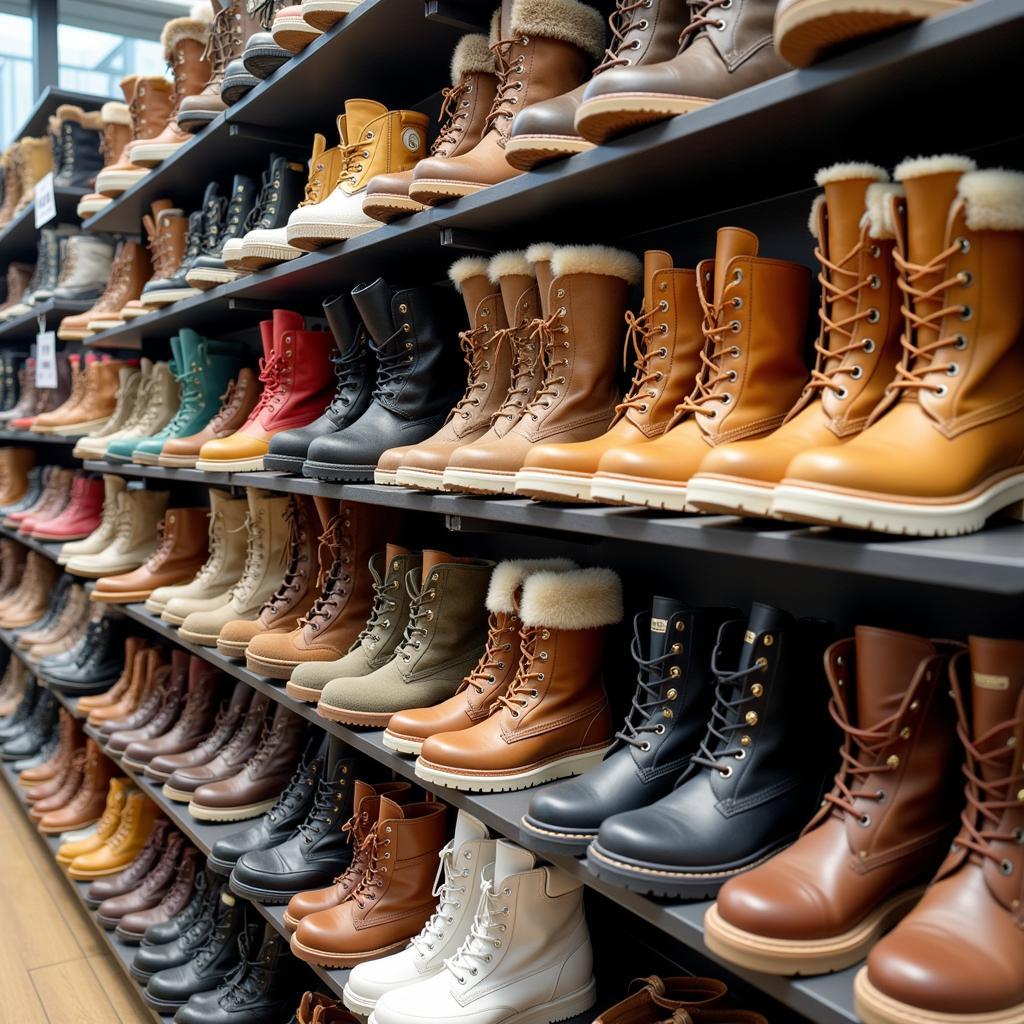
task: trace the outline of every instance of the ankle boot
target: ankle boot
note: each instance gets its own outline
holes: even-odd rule
[[[543,380],[517,423],[502,437],[491,443],[477,442],[451,461],[445,483],[455,489],[494,493],[514,493],[517,473],[535,448],[555,442],[587,441],[605,432],[614,415],[618,398],[617,379],[619,322],[625,313],[628,287],[640,277],[640,263],[631,253],[595,246],[557,248],[552,255],[552,278],[545,295],[542,290],[543,318],[531,325],[539,343]]]
[[[223,257],[224,246],[230,241],[241,239],[245,233],[245,224],[255,205],[256,199],[256,186],[248,176],[235,175],[222,224],[216,232],[212,232],[208,223],[200,253],[186,273],[186,281],[189,286],[202,291],[236,280],[241,274],[226,267]]]
[[[106,899],[129,892],[139,885],[158,860],[168,839],[173,833],[173,825],[161,816],[154,801],[138,790],[129,795],[116,833],[103,847],[91,854],[84,855],[71,864],[68,873],[77,880],[94,880],[85,893],[85,900],[89,907],[95,909]]]
[[[131,688],[133,680],[134,662],[137,654],[146,649],[140,637],[128,636],[125,641],[124,658],[124,666],[121,676],[110,689],[99,695],[82,696],[75,709],[88,716],[94,711],[110,708],[122,701]],[[90,720],[90,724],[97,724]]]
[[[108,438],[104,454],[105,461],[124,464],[130,463],[135,450],[141,439],[154,436],[168,424],[180,406],[180,390],[178,378],[178,370],[180,355],[180,341],[176,336],[170,340],[175,359],[170,363],[153,363],[149,373],[144,375],[140,385],[132,415],[128,423],[119,436]]]
[[[59,301],[74,302],[95,301],[101,296],[110,279],[114,253],[114,245],[102,239],[83,234],[68,237],[63,244],[60,275],[53,292],[53,298]]]
[[[115,401],[114,411],[101,427],[76,440],[72,453],[76,458],[102,460],[107,444],[125,428],[130,421],[143,376],[140,359],[140,366],[129,364],[120,366],[118,370],[118,384]]]
[[[821,665],[832,627],[819,620],[794,621],[786,612],[755,603],[748,619],[724,623],[712,661],[716,694],[704,739],[671,793],[649,806],[607,818],[587,852],[588,864],[601,878],[635,891],[688,899],[704,899],[715,894],[727,879],[793,842],[821,800],[834,734],[827,723]]]
[[[429,287],[393,290],[380,278],[372,284],[355,289],[351,295],[371,338],[370,348],[377,358],[377,380],[372,401],[363,415],[343,431],[312,441],[303,470],[304,475],[331,480],[370,481],[381,453],[398,444],[415,444],[430,437],[441,425],[461,391],[455,346],[450,339],[455,334],[456,314],[455,298],[448,289]]]
[[[56,856],[57,862],[66,867],[72,863],[76,857],[93,852],[110,840],[116,832],[129,795],[134,788],[134,783],[126,777],[111,779],[108,789],[103,811],[93,835],[85,839],[63,843],[58,849]]]
[[[86,538],[97,529],[101,522],[104,487],[102,482],[99,478],[77,475],[72,486],[70,502],[64,510],[56,517],[36,526],[31,534],[39,540],[56,541],[72,541]]]
[[[86,112],[79,107],[67,103],[58,107],[55,115],[59,123],[60,162],[55,161],[54,174],[54,186],[64,188],[83,188],[93,186],[97,174],[103,166],[100,144],[102,129],[102,118],[98,111]]]
[[[489,262],[483,258],[465,257],[451,266],[448,275],[466,303],[470,329],[458,334],[468,370],[466,390],[439,431],[420,444],[390,449],[380,456],[374,478],[377,483],[390,482],[432,490],[441,490],[444,470],[454,450],[480,438],[489,428],[493,417],[504,400],[510,380],[512,362],[510,348],[500,343],[508,329],[496,275],[494,281],[489,280]],[[527,265],[521,254],[509,254],[510,266],[502,267],[497,257],[490,263],[516,274],[525,274]]]
[[[98,554],[114,541],[116,534],[118,496],[128,488],[124,478],[107,473],[103,478],[103,504],[100,522],[89,536],[80,541],[68,542],[62,545],[57,561],[58,565],[64,565],[74,557]]]
[[[265,356],[260,375],[265,387],[261,398],[245,425],[235,434],[222,440],[212,440],[204,444],[196,468],[208,471],[247,471],[262,470],[270,439],[280,431],[307,425],[321,414],[331,398],[330,375],[330,352],[334,342],[329,332],[317,330],[304,330],[300,314],[275,309],[273,321],[261,323]]]
[[[167,924],[186,909],[194,895],[196,878],[200,870],[200,851],[193,847],[184,849],[178,860],[175,876],[172,883],[156,906],[124,914],[119,920],[115,931],[118,939],[129,945],[139,945],[150,927]]]
[[[62,340],[82,340],[97,332],[113,328],[125,322],[119,313],[129,301],[139,298],[142,288],[152,273],[148,252],[140,243],[132,241],[121,241],[115,255],[107,288],[93,307],[86,312],[65,317],[61,320],[58,330],[58,338]]]
[[[168,497],[167,492],[135,491],[125,490],[118,495],[117,514],[114,540],[96,555],[78,555],[68,560],[68,571],[93,579],[119,573],[130,572],[140,567],[157,547],[158,523],[166,508]]]
[[[726,883],[705,919],[709,947],[729,961],[774,974],[813,974],[842,969],[862,959],[883,933],[915,904],[948,850],[958,815],[947,794],[957,785],[957,744],[952,703],[947,699],[948,661],[960,645],[927,642],[921,638],[868,627],[856,627],[855,638],[832,645],[825,658],[832,692],[832,714],[844,732],[843,763],[833,788],[797,842],[767,862]]]
[[[58,746],[51,758],[39,766],[23,770],[19,776],[19,782],[27,791],[26,795],[36,791],[39,786],[51,782],[58,777],[70,760],[75,750],[84,746],[85,738],[81,723],[62,708],[59,713],[58,722]],[[25,695],[27,678],[23,671],[15,677],[16,683],[10,694],[10,699]]]
[[[439,117],[440,129],[430,151],[430,157],[448,159],[468,153],[481,141],[498,86],[495,59],[487,36],[475,34],[461,37],[452,57],[452,86],[442,91],[443,100]],[[362,212],[377,221],[386,223],[426,209],[425,204],[409,197],[409,190],[415,172],[414,168],[404,171],[376,174],[368,183],[362,202]]]
[[[85,751],[83,747],[75,750],[61,774],[55,779],[53,786],[39,787],[45,790],[45,796],[33,792],[29,794],[30,809],[29,816],[35,824],[41,821],[47,814],[59,810],[70,802],[81,787],[84,775]]]
[[[56,582],[56,570],[54,565],[48,558],[30,550],[27,556],[24,576],[21,584],[14,596],[0,608],[0,628],[11,629],[32,625],[44,614],[47,606],[49,593]]]
[[[319,596],[307,613],[289,633],[264,633],[253,638],[246,650],[246,663],[250,670],[270,677],[287,679],[298,664],[311,661],[333,661],[349,650],[367,620],[373,596],[368,564],[380,533],[390,534],[398,528],[401,513],[348,502],[337,505],[329,499],[315,498],[323,529],[320,539]]]
[[[55,507],[59,503],[61,494],[70,489],[70,483],[73,477],[73,471],[51,466],[45,484],[35,502],[30,506],[9,512],[4,518],[3,524],[11,529],[19,529],[25,521]]]
[[[343,294],[324,302],[323,307],[338,350],[330,355],[336,378],[334,395],[323,415],[306,426],[282,432],[271,439],[264,461],[264,469],[300,474],[310,445],[315,439],[344,430],[365,413],[371,399],[373,376],[366,329],[359,320],[349,295]]]
[[[594,1024],[653,1024],[665,1021],[672,1024],[671,1016],[677,1009],[687,1013],[722,1006],[726,999],[727,986],[717,979],[697,978],[688,975],[664,978],[653,975],[633,982],[634,990],[630,996],[604,1012],[594,1020]]]
[[[321,135],[314,139],[313,159],[307,175],[306,166],[272,154],[268,170],[263,174],[261,191],[246,221],[244,235],[226,242],[222,254],[226,267],[236,271],[253,271],[300,256],[303,252],[287,243],[287,222],[292,211],[305,202],[319,202],[334,179],[328,177],[333,162],[340,154],[339,150],[324,150],[326,142]]]
[[[1024,932],[1020,927],[1021,878],[1024,874],[1024,845],[1020,840],[1024,826],[1024,682],[1020,666],[1024,646],[1019,641],[968,637],[969,654],[956,655],[949,674],[959,720],[958,734],[965,749],[966,802],[959,831],[923,898],[893,930],[875,945],[854,981],[854,1006],[861,1019],[890,1024],[909,1019],[1012,1019],[1024,1004],[1024,978],[1019,967],[1024,960]]]
[[[139,709],[138,715],[132,718],[137,722],[148,714],[146,721],[133,728],[118,728],[111,733],[107,741],[106,748],[109,753],[125,756],[128,767],[144,771],[145,760],[136,760],[132,749],[135,744],[142,744],[163,735],[173,727],[180,716],[185,704],[189,673],[189,656],[187,652],[176,650],[171,654],[170,664],[160,664],[153,674],[144,704]]]
[[[1024,263],[1024,229],[1006,214],[1024,199],[1024,174],[974,170],[972,160],[946,156],[905,161],[894,174],[905,186],[906,198],[894,200],[893,217],[897,227],[896,263],[909,310],[902,357],[888,394],[873,412],[867,429],[834,452],[812,449],[793,458],[772,508],[781,517],[912,535],[941,536],[979,531],[987,517],[1024,499],[1024,458],[1015,440],[1024,428],[1024,351],[1018,343],[1024,323],[1024,304],[1002,301],[982,305],[981,290],[987,287],[1004,297],[1003,279]]]
[[[114,166],[118,161],[125,148],[132,140],[130,107],[125,103],[111,101],[104,104],[100,110],[100,135],[99,146],[102,165],[99,172]],[[79,200],[76,212],[80,219],[85,220],[97,213],[112,202],[112,197],[94,191],[85,195]]]
[[[741,228],[720,228],[718,234],[715,260],[702,261],[697,268],[698,295],[704,312],[704,345],[695,390],[676,407],[665,433],[644,443],[607,450],[591,483],[591,499],[682,511],[686,507],[687,485],[709,450],[721,444],[765,436],[781,425],[800,394],[807,376],[803,356],[809,285],[809,270],[797,264],[758,256],[758,238]]]
[[[99,194],[112,198],[116,198],[149,173],[149,168],[140,166],[132,162],[131,153],[134,143],[155,138],[163,131],[173,111],[175,99],[174,88],[163,76],[140,77],[132,76],[121,81],[121,87],[129,107],[131,122],[131,135],[114,164],[104,167],[97,177],[96,190]]]
[[[747,0],[743,4],[725,5],[719,0],[701,0],[692,4],[689,21],[679,37],[677,54],[659,62],[635,67],[617,67],[595,77],[586,88],[575,118],[576,131],[591,143],[602,143],[613,137],[680,114],[686,114],[789,70],[772,48],[772,23],[778,0]]]
[[[617,407],[609,430],[592,440],[569,444],[539,445],[530,451],[516,477],[516,493],[561,501],[589,500],[592,479],[606,451],[644,442],[664,434],[678,404],[687,398],[697,377],[704,340],[701,329],[702,311],[697,296],[695,271],[674,269],[669,253],[649,250],[644,257],[644,304],[639,316],[627,312],[626,359],[631,347],[635,354],[634,376],[627,395]]]
[[[521,108],[565,94],[585,81],[593,65],[604,53],[605,34],[603,18],[597,10],[576,0],[552,0],[541,8],[524,0],[503,0],[492,28],[491,48],[495,55],[498,86],[481,141],[471,151],[448,158],[431,157],[417,164],[409,193],[411,198],[431,206],[474,193],[522,173],[506,160],[506,151],[514,118]]]
[[[102,754],[97,744],[91,739],[87,741],[82,784],[72,800],[64,807],[46,814],[38,821],[37,826],[44,835],[54,835],[87,827],[98,821],[103,812],[110,782],[115,772],[115,765]]]
[[[70,402],[60,409],[37,419],[33,426],[35,432],[55,434],[65,437],[80,437],[92,430],[101,429],[116,409],[119,375],[124,363],[114,360],[100,361],[87,362],[80,375],[81,381],[78,401],[70,408]]]

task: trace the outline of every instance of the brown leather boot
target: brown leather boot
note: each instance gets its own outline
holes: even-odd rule
[[[431,206],[474,193],[523,173],[510,164],[505,155],[513,120],[521,108],[568,92],[583,83],[604,52],[604,23],[599,11],[576,0],[550,0],[542,4],[524,0],[502,0],[490,45],[495,55],[498,86],[481,141],[467,152],[446,158],[435,155],[418,163],[409,190],[410,198]]]
[[[789,67],[776,54],[772,46],[772,23],[778,0],[694,0],[690,21],[680,34],[677,55],[659,63],[644,66],[616,68],[594,78],[587,87],[575,118],[576,131],[590,142],[601,143],[612,137],[681,114],[686,114],[785,72]]]
[[[591,499],[682,511],[686,506],[687,482],[697,471],[707,451],[722,444],[766,435],[780,426],[800,394],[807,376],[803,355],[809,286],[809,270],[799,264],[758,256],[758,237],[741,228],[720,228],[714,260],[702,261],[697,268],[699,295],[704,312],[705,348],[701,355],[701,371],[692,394],[678,406],[667,430],[659,438],[604,453],[591,484]]]
[[[98,821],[104,810],[109,783],[117,770],[112,761],[103,755],[96,742],[90,738],[86,744],[81,785],[70,801],[62,807],[48,812],[38,820],[37,826],[44,835],[53,835],[88,827]],[[39,810],[38,803],[34,809]]]
[[[26,794],[26,801],[31,805],[30,816],[39,808],[33,820],[37,821],[46,813],[64,806],[71,800],[81,784],[84,764],[86,739],[84,733],[75,737],[75,746],[69,750],[67,757],[63,759],[53,777],[29,788]]]
[[[160,134],[172,113],[174,105],[174,87],[162,76],[130,76],[120,83],[129,107],[132,125],[130,141],[125,145],[116,162],[100,171],[96,181],[96,190],[99,194],[113,198],[121,194],[150,172],[148,168],[134,164],[131,159],[131,147],[136,141],[153,139]]]
[[[132,299],[138,299],[142,288],[152,273],[148,252],[140,243],[132,241],[122,241],[119,245],[112,267],[109,283],[104,293],[92,308],[83,313],[75,314],[62,318],[56,335],[62,340],[80,340],[90,337],[93,333],[120,325],[123,321],[119,311]]]
[[[101,728],[105,722],[117,721],[135,711],[141,703],[147,691],[151,672],[151,662],[159,663],[159,652],[145,643],[135,642],[133,637],[133,645],[130,658],[127,644],[124,673],[115,688],[119,687],[122,681],[127,684],[121,694],[108,705],[88,708],[88,723],[95,728]]]
[[[49,597],[56,582],[56,568],[48,558],[35,552],[29,552],[22,584],[14,596],[0,608],[0,628],[13,629],[34,624],[44,615],[49,602]]]
[[[0,319],[3,319],[3,315],[6,310],[21,303],[35,269],[34,265],[21,262],[13,262],[8,265],[6,275],[7,288],[5,300],[0,306]]]
[[[631,253],[599,246],[576,246],[556,249],[552,256],[552,277],[543,319],[534,322],[531,329],[539,341],[544,378],[516,425],[501,438],[489,443],[479,442],[462,450],[450,462],[444,480],[447,489],[486,493],[514,493],[516,476],[529,454],[539,444],[590,440],[605,432],[614,415],[618,398],[617,381],[620,324],[625,313],[628,288],[640,277],[640,263]]]
[[[28,790],[53,780],[59,775],[70,760],[75,749],[85,746],[85,738],[81,722],[70,714],[67,710],[62,708],[59,713],[58,732],[59,740],[58,747],[53,756],[41,765],[25,769],[19,775],[19,783]]]
[[[631,995],[602,1013],[592,1024],[653,1024],[667,1019],[671,1022],[671,1015],[676,1010],[708,1009],[720,1006],[725,1002],[727,991],[726,984],[716,979],[687,976],[665,977],[652,976],[634,981]]]
[[[28,472],[36,462],[34,449],[26,447],[6,447],[0,450],[0,506],[11,505],[21,501],[27,492],[29,484]]]
[[[952,703],[947,699],[948,661],[959,645],[930,642],[918,637],[870,627],[857,627],[855,637],[831,645],[825,659],[833,696],[831,710],[844,735],[843,762],[830,793],[797,842],[766,862],[725,883],[705,917],[706,940],[711,950],[731,962],[769,974],[808,975],[843,969],[862,959],[878,937],[914,905],[946,852],[955,827],[957,807],[948,799],[957,782],[958,753]]]
[[[172,728],[180,715],[185,701],[188,680],[189,654],[182,650],[173,650],[169,664],[161,664],[153,674],[144,702],[134,714],[124,721],[108,736],[105,747],[108,752],[116,755],[125,754],[133,743],[147,741],[162,735]],[[129,755],[125,762],[128,767],[143,770],[145,766],[144,762],[134,762]]]
[[[6,538],[0,541],[0,603],[14,593],[21,582],[28,551],[21,543]]]
[[[153,925],[166,923],[181,914],[193,899],[196,877],[205,865],[205,859],[195,847],[184,846],[178,860],[172,882],[156,905],[143,909],[129,912],[120,917],[115,932],[118,939],[129,945],[140,944],[147,930]]]
[[[168,199],[160,199],[151,204],[150,212],[143,215],[143,223],[146,233],[146,244],[150,257],[151,274],[143,286],[150,280],[171,276],[176,269],[176,265],[171,266],[170,262],[174,257],[174,250],[168,247],[166,243],[161,244],[161,233],[156,226],[162,214],[166,211],[178,217],[184,217],[183,211],[175,208],[173,202]],[[139,298],[129,300],[121,310],[122,320],[128,320],[145,315],[152,310],[141,302],[141,291]],[[142,364],[144,367],[147,361],[143,359]]]
[[[775,486],[782,480],[792,459],[805,450],[840,445],[863,430],[892,379],[892,368],[898,363],[903,320],[895,266],[892,261],[894,233],[885,209],[900,187],[888,184],[888,173],[870,164],[841,164],[819,171],[816,181],[826,190],[814,203],[811,226],[819,245],[815,253],[821,264],[822,297],[816,366],[799,399],[781,427],[765,438],[722,445],[707,454],[688,486],[687,503],[702,511],[770,515]]]
[[[30,656],[58,642],[74,629],[83,616],[89,613],[88,598],[81,584],[72,584],[69,588],[57,618],[49,625],[41,629],[22,632],[16,642],[16,647]]]
[[[110,101],[101,108],[102,135],[100,141],[100,148],[104,163],[103,169],[113,167],[132,140],[130,107],[125,103]],[[98,212],[113,201],[112,197],[96,192],[85,194],[79,201],[76,212],[81,219],[85,220]]]
[[[305,962],[328,967],[351,967],[360,962],[385,956],[404,947],[410,937],[418,933],[434,909],[433,883],[438,853],[446,841],[445,806],[438,803],[413,803],[402,806],[385,796],[380,798],[379,818],[370,840],[365,874],[350,898],[336,907],[309,915],[300,920],[291,940],[291,952]]]
[[[125,363],[119,360],[97,361],[86,364],[82,377],[79,399],[73,408],[63,408],[48,415],[44,428],[34,423],[33,430],[67,437],[82,436],[90,431],[100,429],[113,413],[116,406],[120,372]]]
[[[122,894],[104,900],[97,909],[97,920],[107,929],[114,929],[125,915],[139,912],[156,906],[172,886],[177,875],[179,863],[187,848],[187,839],[179,832],[172,832],[167,837],[155,863],[138,884]]]
[[[520,617],[522,622],[521,653],[517,674],[507,693],[494,704],[490,717],[465,730],[431,736],[424,741],[415,774],[430,782],[459,790],[497,792],[520,789],[583,772],[601,761],[612,740],[611,717],[602,681],[604,630],[622,619],[621,583],[615,573],[605,568],[533,573],[524,581]]]
[[[1012,1021],[1024,1014],[1024,929],[1021,925],[1024,897],[1024,642],[971,636],[968,641],[970,657],[960,654],[954,659],[950,674],[959,718],[959,735],[965,747],[966,804],[959,833],[922,900],[895,929],[872,949],[854,984],[854,1006],[859,1017],[869,1024],[907,1024],[911,1021]]]
[[[591,482],[606,451],[642,443],[664,434],[678,405],[690,395],[699,371],[704,340],[701,328],[702,312],[697,293],[695,271],[673,268],[671,256],[663,251],[647,251],[644,256],[644,304],[639,316],[627,311],[626,359],[632,347],[635,356],[634,375],[629,391],[617,408],[609,430],[591,440],[567,444],[544,444],[533,447],[516,476],[515,492],[558,501],[590,499]]]
[[[139,652],[145,649],[144,641],[140,637],[128,636],[124,643],[124,667],[121,675],[112,687],[101,694],[87,695],[80,697],[75,709],[86,717],[90,712],[104,708],[109,708],[118,703],[125,697],[132,685],[135,658]]]

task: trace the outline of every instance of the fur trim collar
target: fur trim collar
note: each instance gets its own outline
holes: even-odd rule
[[[605,49],[605,19],[597,10],[576,0],[515,0],[510,17],[513,35],[531,35],[562,41],[576,46],[587,53],[594,61],[600,59]]]
[[[929,157],[908,158],[897,165],[893,173],[894,179],[901,182],[920,177],[953,172],[959,172],[964,173],[976,170],[976,163],[968,157],[959,155],[943,154]]]
[[[822,192],[814,197],[810,211],[808,221],[808,228],[810,233],[815,240],[820,242],[819,221],[820,212],[825,203],[825,196]]]
[[[526,258],[529,263],[534,264],[541,262],[550,262],[557,247],[552,243],[536,243],[531,245],[526,249],[525,254]]]
[[[488,260],[484,257],[467,256],[455,261],[449,268],[448,275],[457,290],[461,293],[463,283],[470,278],[478,276],[487,276],[488,268]]]
[[[535,277],[535,271],[525,251],[507,251],[496,254],[490,261],[488,268],[488,275],[492,284],[498,284],[502,277],[511,276],[518,276]]]
[[[883,167],[869,163],[859,162],[844,162],[834,164],[818,171],[815,177],[816,185],[823,186],[829,183],[846,180],[866,178],[881,182],[889,181],[889,174]]]
[[[569,559],[553,558],[549,559],[519,560],[509,560],[498,563],[491,576],[486,601],[486,606],[489,612],[510,614],[516,612],[516,591],[520,589],[528,577],[539,572],[546,572],[551,574],[562,573],[576,569],[577,565]]]
[[[988,169],[965,174],[958,183],[958,193],[964,202],[966,226],[971,230],[1024,231],[1024,173],[999,169]]]
[[[892,198],[906,194],[904,188],[900,184],[878,182],[868,186],[865,202],[866,207],[860,226],[866,227],[869,237],[880,240],[890,240],[896,238],[896,227],[892,215]]]
[[[453,85],[457,85],[463,76],[472,73],[495,73],[496,67],[494,54],[490,49],[488,37],[482,34],[467,34],[460,39],[454,51],[451,63],[451,80]]]
[[[631,252],[604,246],[594,245],[592,246],[568,246],[556,248],[552,256],[552,271],[555,278],[573,274],[594,274],[621,278],[632,286],[640,280],[641,266],[639,259]]]
[[[562,572],[538,572],[525,579],[519,615],[525,627],[544,626],[554,629],[579,630],[598,628],[620,622],[623,615],[621,583],[617,574],[608,568],[589,568]]]
[[[87,112],[78,106],[67,104],[63,104],[57,107],[55,115],[58,122],[72,120],[92,130],[101,130],[102,126],[101,115],[99,111],[91,111]]]
[[[191,18],[177,18],[169,21],[165,24],[161,37],[161,41],[164,52],[165,59],[171,61],[174,49],[180,44],[187,41],[193,41],[205,46],[208,41],[210,33],[210,26],[209,22]]]

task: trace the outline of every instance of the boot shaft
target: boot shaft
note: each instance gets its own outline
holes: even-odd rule
[[[58,122],[60,160],[55,160],[54,184],[61,187],[86,187],[94,184],[96,175],[102,167],[102,158],[100,144],[102,128],[102,117],[97,111],[87,113],[80,108],[72,105],[61,105],[57,110],[55,116]]]
[[[233,589],[233,601],[239,610],[248,609],[253,600],[281,577],[288,536],[285,518],[289,503],[288,495],[278,496],[250,487],[247,491],[248,513],[246,522],[247,544],[245,565],[241,576]]]
[[[112,101],[103,105],[101,109],[102,133],[100,144],[100,150],[104,168],[112,166],[117,163],[126,147],[130,145],[132,140],[130,107],[126,104]]]
[[[282,706],[278,705],[271,720],[267,722],[256,751],[247,762],[245,768],[245,775],[253,781],[268,777],[283,775],[288,778],[293,772],[300,754],[305,727],[305,721]]]
[[[155,277],[163,279],[172,277],[182,261],[186,250],[189,228],[189,219],[180,209],[166,208],[157,213],[154,227],[152,260]]]
[[[132,550],[142,544],[150,543],[156,537],[158,524],[166,509],[169,496],[166,492],[138,491],[126,491],[119,495],[118,536],[117,544],[125,550]]]
[[[470,34],[462,37],[456,47],[451,62],[452,86],[443,90],[443,101],[439,116],[440,130],[431,149],[431,155],[448,158],[464,154],[477,145],[486,130],[487,118],[495,98],[498,85],[495,58],[486,35]]]
[[[362,646],[371,665],[375,668],[389,660],[400,640],[409,615],[410,597],[405,583],[407,575],[413,572],[418,579],[422,571],[422,557],[395,544],[388,544],[385,551],[373,554],[368,569],[373,580],[374,594],[373,606],[364,628],[354,643]]]
[[[288,543],[287,566],[281,584],[260,610],[259,621],[263,629],[271,629],[279,622],[296,614],[300,608],[306,612],[313,599],[318,567],[318,546],[320,521],[312,497],[292,495],[284,514],[288,526]]]
[[[109,281],[114,257],[114,247],[110,242],[88,235],[82,234],[67,238],[63,244],[60,271],[56,286],[62,289],[70,289],[88,291],[102,291]]]
[[[354,422],[367,408],[371,398],[375,373],[369,350],[369,336],[358,316],[349,294],[343,293],[337,297],[326,300],[322,306],[337,347],[337,354],[331,357],[335,360],[336,378],[335,392],[327,413],[340,426]]]
[[[173,115],[175,107],[175,87],[162,76],[145,76],[137,78],[129,104],[132,123],[132,141],[150,140],[161,133]]]
[[[171,571],[179,568],[185,570],[199,562],[203,562],[208,554],[207,537],[208,513],[205,507],[191,508],[173,508],[166,511],[162,524],[162,535],[156,549],[147,561],[146,565],[150,572]]]
[[[304,200],[307,177],[307,168],[301,164],[289,161],[287,157],[273,155],[268,170],[263,175],[261,191],[245,224],[247,230],[262,229],[274,229],[286,226],[289,215]]]
[[[299,204],[299,208],[320,203],[329,195],[337,183],[343,167],[344,115],[339,115],[336,122],[342,143],[328,148],[326,137],[318,133],[314,135],[313,145],[304,197]]]
[[[338,119],[342,143],[342,158],[335,185],[348,195],[363,191],[375,175],[410,170],[426,156],[425,142],[429,120],[426,115],[410,110],[389,111],[383,105],[371,100],[358,99],[345,101],[345,115]]]
[[[208,530],[208,544],[209,556],[202,570],[198,573],[196,578],[225,581],[225,587],[235,582],[244,570],[246,548],[245,539],[245,520],[248,509],[247,500],[234,498],[222,491],[211,488]]]
[[[174,85],[174,106],[175,112],[183,97],[199,94],[210,79],[212,68],[207,52],[210,35],[210,25],[208,21],[189,17],[172,19],[164,27],[161,38],[165,59],[172,74]]]

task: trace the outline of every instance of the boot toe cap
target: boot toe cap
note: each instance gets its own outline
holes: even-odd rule
[[[832,903],[812,878],[801,877],[799,873],[789,870],[791,866],[780,862],[777,869],[770,863],[728,881],[718,894],[716,903],[719,914],[726,922],[748,933],[773,938],[799,941],[826,938],[850,927],[850,922],[833,921],[831,911]]]
[[[567,780],[534,795],[529,804],[528,815],[530,819],[542,825],[550,825],[557,829],[576,829],[589,832],[595,831],[601,825],[600,804],[595,802],[593,792],[580,780]]]
[[[241,433],[236,433],[226,438],[210,440],[203,444],[199,454],[200,459],[206,461],[229,461],[248,458],[256,458],[265,455],[268,450],[268,442],[258,437]]]

